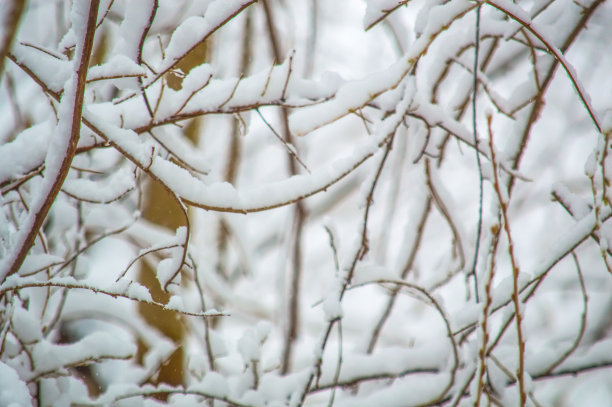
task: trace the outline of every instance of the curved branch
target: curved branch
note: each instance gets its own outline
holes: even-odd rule
[[[512,3],[507,3],[506,0],[486,0],[486,3],[497,9],[522,25],[538,39],[549,51],[563,68],[566,72],[593,122],[600,134],[602,131],[602,127],[592,106],[589,97],[583,87],[581,82],[577,78],[574,69],[566,59],[561,50],[554,46],[534,24],[522,15],[521,10],[518,6]]]
[[[454,386],[456,374],[459,368],[459,355],[458,346],[453,333],[448,316],[447,316],[439,302],[425,289],[417,285],[402,280],[382,279],[369,281],[353,285],[351,289],[371,284],[393,284],[400,287],[405,287],[414,290],[425,297],[438,312],[443,320],[452,349],[453,355],[453,365],[451,369],[452,373],[451,378],[445,389],[440,394],[438,398],[425,404],[431,404],[436,403],[444,399],[449,390]]]

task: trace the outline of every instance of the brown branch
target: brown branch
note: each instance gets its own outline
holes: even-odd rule
[[[517,153],[512,159],[512,169],[518,169],[524,152],[526,148],[532,128],[537,121],[544,106],[546,93],[550,84],[551,84],[560,61],[555,59],[546,74],[540,86],[539,87],[540,91],[537,95],[536,100],[532,107],[524,129],[521,136],[521,142]],[[580,33],[586,28],[586,25],[598,7],[605,2],[603,0],[595,0],[588,8],[583,11],[582,16],[563,44],[559,49],[561,53],[565,53],[577,38]],[[515,181],[515,177],[511,176],[508,186],[508,192],[512,190]]]
[[[463,245],[461,240],[461,236],[451,213],[437,191],[437,188],[431,174],[430,161],[427,157],[425,160],[425,167],[426,181],[433,201],[441,214],[448,224],[453,236],[455,249],[458,253],[460,259],[460,263],[457,269],[462,269],[465,265],[465,254],[463,249]]]
[[[478,355],[479,361],[477,383],[477,394],[475,398],[474,405],[476,407],[480,406],[480,400],[482,393],[485,389],[485,383],[484,378],[487,367],[486,360],[488,355],[487,350],[489,339],[489,315],[493,300],[493,284],[496,268],[496,257],[499,244],[500,231],[499,224],[495,224],[491,229],[492,236],[492,241],[490,245],[489,271],[485,282],[485,302],[482,314],[483,315],[481,324],[482,336],[482,340]]]
[[[488,115],[487,120],[489,135],[489,143],[491,158],[491,162],[493,166],[494,188],[500,205],[503,218],[503,225],[508,241],[508,251],[512,267],[512,277],[513,285],[512,300],[514,307],[514,313],[516,320],[516,326],[518,346],[518,355],[519,359],[518,368],[516,373],[518,382],[519,392],[520,406],[525,407],[527,400],[525,386],[525,342],[522,324],[523,324],[523,316],[519,297],[520,289],[518,280],[520,271],[518,265],[514,252],[514,245],[511,233],[508,214],[508,203],[502,192],[502,189],[499,177],[493,142],[492,117]]]
[[[218,392],[209,392],[193,389],[187,389],[164,386],[160,386],[156,388],[143,388],[133,392],[115,396],[112,400],[114,402],[108,403],[106,399],[104,404],[114,404],[119,401],[135,397],[143,397],[159,395],[169,395],[173,394],[192,395],[200,396],[210,400],[217,400],[226,403],[232,407],[255,407],[261,404],[251,404],[247,402],[241,402],[227,396],[221,396],[215,393]]]
[[[56,174],[47,174],[55,177],[48,192],[34,214],[30,213],[31,221],[29,221],[28,229],[25,236],[19,241],[19,245],[9,262],[8,268],[0,271],[0,280],[4,281],[7,275],[11,275],[17,272],[21,266],[34,242],[35,238],[47,215],[55,199],[58,194],[71,166],[72,160],[75,154],[80,134],[82,112],[87,72],[93,45],[99,0],[91,0],[85,33],[76,72],[74,98],[74,103],[70,127],[68,145],[59,168]],[[73,95],[64,95],[65,98]]]
[[[216,362],[214,352],[212,348],[211,333],[211,329],[210,325],[208,318],[203,318],[204,330],[204,340],[205,348],[210,370],[215,372],[216,368]],[[204,298],[204,294],[201,282],[200,283],[198,265],[197,263],[189,253],[188,256],[193,266],[194,281],[197,289],[200,300],[201,309],[204,311],[206,310],[206,302]]]
[[[289,301],[288,308],[288,323],[285,334],[282,358],[281,373],[285,374],[289,372],[291,365],[291,357],[294,343],[297,338],[298,332],[300,310],[299,303],[302,269],[302,232],[307,214],[305,207],[301,200],[296,203],[294,211],[291,261],[292,259],[292,271],[288,297]],[[295,146],[292,134],[289,127],[288,112],[286,108],[280,107],[283,137],[279,138],[288,151],[288,170],[291,176],[299,174],[298,163],[308,171],[307,167],[289,145]],[[268,0],[263,0],[262,5],[264,9],[269,39],[272,46],[274,60],[278,64],[282,59],[279,36],[274,23],[274,17]],[[290,58],[287,78],[282,92],[281,101],[284,96],[291,72],[291,59]],[[276,132],[268,123],[256,108],[256,111],[265,123],[278,138]]]
[[[416,227],[416,236],[410,250],[407,260],[402,269],[401,278],[405,279],[412,268],[423,238],[425,226],[428,218],[431,213],[432,203],[431,197],[428,196],[422,213]],[[368,344],[367,353],[370,354],[373,352],[379,337],[386,322],[390,315],[401,287],[396,285],[391,290],[384,308],[376,324],[372,333]]]
[[[344,178],[355,170],[374,155],[375,150],[365,155],[355,162],[353,166],[329,181],[328,183],[289,200],[269,205],[247,208],[239,208],[205,205],[180,197],[185,204],[202,209],[221,212],[238,213],[244,214],[248,213],[265,211],[293,204],[314,195],[326,190]],[[82,117],[83,123],[92,130],[95,134],[103,139],[109,146],[114,148],[126,158],[137,166],[151,178],[155,181],[163,183],[148,167],[142,164],[139,160],[132,156],[124,149],[111,141],[101,130],[85,117]],[[59,100],[59,94],[50,89],[28,66],[20,62],[13,56],[9,54],[9,58],[34,80],[41,88],[46,93],[56,100]],[[389,132],[377,145],[381,147],[388,143],[394,132]]]
[[[346,271],[338,295],[338,301],[341,302],[346,291],[351,281],[358,262],[363,259],[368,250],[367,228],[371,206],[373,202],[373,196],[381,174],[385,164],[392,145],[393,137],[392,137],[386,147],[370,186],[368,194],[365,199],[365,207],[361,229],[361,241],[359,247],[355,250],[350,267]],[[303,405],[314,381],[316,375],[317,379],[316,386],[320,377],[324,351],[329,339],[331,331],[334,325],[340,319],[336,318],[329,321],[321,339],[317,357],[308,376],[301,389],[297,390],[299,392],[297,398],[299,401],[299,406]],[[397,126],[393,131],[395,132],[401,121],[398,121]]]
[[[6,58],[9,54],[9,52],[20,22],[25,4],[25,0],[13,0],[11,1],[7,1],[8,5],[4,14],[4,18],[2,22],[4,27],[3,28],[4,34],[2,37],[2,43],[0,43],[0,80],[2,77]]]
[[[383,12],[382,13],[377,19],[372,22],[367,26],[365,28],[366,31],[370,29],[385,19],[396,10],[402,6],[404,6],[411,0],[400,0],[402,1],[398,1],[396,5],[388,9],[379,10]]]
[[[18,281],[15,284],[0,286],[0,299],[7,293],[21,290],[27,288],[39,288],[56,287],[72,289],[80,289],[90,291],[97,294],[101,294],[116,298],[123,298],[145,304],[149,304],[162,309],[179,313],[185,315],[201,317],[214,317],[227,316],[228,314],[221,313],[193,312],[171,308],[164,304],[151,300],[133,296],[123,292],[104,289],[94,285],[88,285],[75,280],[71,281],[62,278],[55,280],[39,281],[35,281],[28,279],[22,282]]]
[[[178,122],[207,115],[220,114],[234,114],[247,111],[266,106],[276,106],[284,108],[297,108],[311,106],[329,99],[323,99],[319,101],[314,101],[307,103],[297,103],[295,104],[286,102],[279,99],[276,99],[260,103],[254,103],[239,105],[232,105],[228,107],[217,106],[212,108],[191,110],[184,112],[176,113],[168,117],[155,120],[155,121],[133,129],[137,133],[139,134],[147,132],[156,127],[171,124],[175,124]]]
[[[237,15],[252,4],[258,0],[250,0],[241,5],[241,6],[225,19],[215,26],[208,30],[206,34],[188,49],[184,53],[184,54],[177,58],[168,66],[156,74],[153,79],[142,87],[142,92],[155,83],[164,75],[175,68],[183,59],[202,43],[206,41],[209,37]],[[120,103],[132,98],[138,94],[134,93],[116,102]]]
[[[147,21],[147,23],[144,28],[139,39],[138,48],[137,63],[142,66],[143,63],[142,54],[144,42],[152,24],[156,14],[158,7],[158,0],[153,0],[152,6]],[[144,103],[151,118],[153,117],[153,112],[149,100],[143,87],[142,77],[138,76],[138,80]]]
[[[379,380],[393,380],[411,375],[422,374],[436,374],[440,373],[439,369],[433,366],[431,367],[426,367],[410,369],[407,369],[399,373],[391,373],[384,372],[382,373],[368,374],[347,380],[329,383],[320,384],[311,388],[309,392],[314,393],[340,387],[353,387],[362,383]]]

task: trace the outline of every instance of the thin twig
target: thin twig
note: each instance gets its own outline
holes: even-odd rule
[[[586,330],[586,322],[588,311],[588,295],[586,289],[584,278],[580,263],[576,254],[572,251],[572,257],[574,261],[583,299],[583,309],[581,314],[578,332],[572,344],[562,355],[543,372],[544,375],[549,374],[564,362],[578,348]]]
[[[342,321],[338,320],[337,324],[338,336],[338,358],[336,370],[334,376],[330,398],[328,403],[328,407],[332,407],[334,403],[337,388],[343,361],[343,342],[342,325]]]
[[[485,385],[484,378],[487,367],[486,361],[489,336],[489,315],[493,300],[493,284],[496,268],[496,257],[499,244],[500,229],[499,224],[495,224],[491,229],[493,240],[490,245],[489,262],[489,270],[485,282],[485,302],[482,313],[482,320],[481,324],[482,340],[479,352],[479,363],[477,375],[477,393],[474,402],[474,407],[479,407],[482,393],[485,389]]]
[[[475,38],[473,73],[472,117],[473,142],[476,147],[475,150],[479,181],[479,193],[478,220],[474,255],[470,273],[474,277],[475,293],[475,297],[477,304],[479,301],[477,268],[483,220],[483,176],[480,155],[478,151],[477,120],[477,105],[478,83],[479,61],[480,39],[480,26],[481,6],[480,2],[476,9]]]
[[[255,111],[266,125],[271,131],[278,140],[284,145],[286,150],[289,155],[299,163],[301,167],[309,173],[311,172],[304,162],[300,159],[295,150],[294,146],[289,145],[288,141],[281,137],[278,133],[265,118],[258,108],[254,108]]]
[[[500,206],[503,219],[503,225],[508,241],[508,251],[512,267],[512,279],[513,283],[512,300],[514,307],[514,311],[516,322],[516,326],[518,346],[518,357],[519,361],[516,376],[517,374],[519,392],[520,406],[525,407],[527,401],[527,397],[525,387],[525,342],[522,324],[523,324],[523,316],[519,296],[520,289],[519,284],[519,276],[520,272],[514,252],[514,244],[512,238],[508,214],[508,203],[502,192],[502,189],[499,178],[494,145],[493,143],[492,118],[488,115],[487,120],[489,135],[489,143],[494,180],[494,187]]]

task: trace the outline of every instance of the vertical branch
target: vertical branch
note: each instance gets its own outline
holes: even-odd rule
[[[425,159],[425,169],[426,181],[430,194],[431,199],[438,209],[443,218],[445,219],[452,233],[454,242],[453,245],[454,246],[453,251],[457,253],[460,263],[456,270],[462,270],[465,266],[465,256],[463,248],[463,245],[459,231],[451,214],[441,197],[436,186],[435,178],[432,175],[430,165],[430,160],[427,156]]]
[[[522,325],[523,318],[520,303],[519,293],[520,289],[518,280],[520,271],[515,256],[508,215],[508,203],[507,198],[503,194],[499,178],[495,152],[493,142],[493,134],[491,126],[492,118],[488,115],[487,121],[489,136],[489,143],[491,158],[491,162],[493,166],[494,187],[502,211],[504,230],[507,236],[508,242],[508,250],[512,267],[512,274],[513,286],[512,301],[514,305],[514,312],[516,316],[516,325],[518,345],[518,350],[519,364],[517,372],[517,377],[519,392],[520,406],[524,407],[526,403],[525,381],[524,377],[525,367],[525,342],[523,334]]]
[[[225,181],[233,185],[235,184],[238,174],[241,158],[241,153],[240,126],[244,126],[238,113],[232,122],[231,139],[227,154],[224,176]],[[224,279],[228,279],[227,262],[226,256],[228,249],[228,245],[231,234],[231,230],[225,218],[221,215],[217,229],[217,256],[216,269],[218,274]],[[247,12],[241,46],[242,51],[238,75],[241,77],[247,74],[252,54],[251,50],[252,44],[252,9],[248,9]]]
[[[481,5],[479,4],[476,9],[475,38],[475,47],[473,69],[473,85],[472,108],[472,119],[474,148],[477,164],[479,180],[479,196],[478,221],[474,255],[472,266],[470,272],[474,276],[475,294],[476,302],[479,302],[478,285],[477,272],[476,272],[480,246],[480,241],[482,232],[483,192],[483,181],[482,166],[480,156],[478,149],[477,124],[477,107],[479,52],[480,46],[480,27]]]
[[[605,137],[605,145],[602,147],[598,146],[593,153],[592,161],[588,163],[586,172],[590,182],[593,205],[593,211],[595,219],[595,232],[601,231],[599,242],[599,251],[607,271],[612,274],[612,263],[611,265],[607,255],[608,245],[608,240],[603,230],[603,221],[602,213],[603,205],[606,203],[605,188],[606,181],[604,171],[605,173],[605,156],[604,152],[607,148],[607,137]],[[602,180],[603,186],[600,194],[596,179],[596,174],[597,170],[596,166],[600,166],[602,173]]]
[[[4,281],[7,276],[16,273],[21,266],[34,242],[35,238],[47,215],[66,178],[75,154],[80,135],[81,120],[87,72],[92,51],[99,4],[99,0],[92,0],[89,5],[86,26],[81,38],[78,38],[74,62],[75,66],[75,72],[67,84],[60,103],[60,112],[56,140],[52,145],[46,159],[46,174],[42,185],[37,195],[33,200],[28,216],[21,226],[16,239],[15,249],[0,265],[0,281]],[[79,7],[78,3],[72,7]]]
[[[10,48],[18,28],[25,4],[25,0],[10,0],[6,2],[9,3],[3,16],[0,16],[0,26],[2,27],[0,30],[0,79],[2,78],[5,62],[10,50]]]
[[[488,319],[493,301],[493,282],[496,266],[496,257],[498,248],[500,232],[499,224],[495,224],[491,229],[493,236],[493,240],[491,243],[489,270],[485,282],[485,302],[482,314],[483,315],[481,324],[482,336],[482,343],[478,353],[479,359],[479,364],[477,372],[477,394],[474,403],[474,407],[479,407],[481,397],[485,387],[484,377],[486,369],[487,348],[489,340],[488,323]]]
[[[137,64],[142,65],[143,64],[142,55],[143,50],[144,42],[152,24],[156,14],[158,7],[158,0],[153,0],[152,3],[151,8],[147,22],[142,32],[139,40],[138,47]],[[143,85],[143,79],[141,76],[137,76],[138,80],[143,99],[148,113],[152,119],[154,115]]]
[[[302,255],[302,249],[301,245],[302,235],[302,231],[306,215],[303,205],[300,200],[295,207],[292,261],[293,271],[291,278],[289,300],[289,323],[286,334],[282,360],[281,372],[284,374],[290,370],[291,356],[293,345],[297,337],[299,321],[299,296],[301,283]]]
[[[274,18],[273,14],[269,4],[270,0],[263,0],[261,4],[263,5],[265,15],[268,33],[270,42],[272,49],[274,59],[274,63],[280,63],[281,53],[279,41],[274,24]]]
[[[305,62],[306,64],[304,76],[309,77],[312,73],[314,69],[315,64],[316,52],[318,29],[319,0],[311,0],[312,5],[311,10],[309,17],[309,21],[310,29],[306,52],[307,57]]]
[[[286,329],[282,359],[281,364],[281,373],[286,374],[290,369],[293,346],[298,334],[299,318],[299,298],[301,282],[302,266],[302,232],[307,214],[305,207],[301,200],[294,205],[293,240],[291,257],[292,261],[292,274],[289,288],[288,321],[288,325]],[[275,62],[279,63],[282,58],[278,33],[274,25],[274,17],[268,0],[264,0],[262,3],[264,9],[270,42],[272,47]],[[286,143],[294,145],[292,136],[290,131],[288,117],[288,112],[286,108],[280,108],[283,136]],[[297,155],[289,155],[288,160],[288,167],[290,175],[294,175],[298,174],[298,164]]]
[[[352,260],[347,270],[343,270],[342,282],[338,294],[338,302],[341,302],[347,288],[351,281],[358,263],[366,255],[368,248],[367,230],[370,212],[373,201],[373,196],[377,185],[388,157],[393,141],[393,137],[391,137],[385,148],[375,174],[371,182],[368,194],[365,199],[364,212],[361,231],[360,243],[353,254]],[[292,405],[296,405],[301,407],[304,403],[308,392],[315,378],[320,376],[323,354],[325,349],[332,329],[335,323],[340,321],[340,318],[335,318],[328,322],[327,326],[320,340],[317,356],[306,380],[301,388],[296,391],[293,396],[295,401]],[[393,131],[395,135],[396,127]]]
[[[610,206],[610,202],[608,199],[608,189],[609,179],[606,178],[609,143],[610,130],[602,134],[602,139],[598,141],[598,145],[596,150],[597,160],[597,165],[601,171],[601,194],[598,190],[595,178],[596,170],[588,174],[591,184],[593,199],[594,210],[596,221],[596,231],[601,230],[599,242],[601,256],[609,273],[612,273],[612,266],[607,254],[609,247],[609,241],[606,235],[602,229],[603,223],[602,210],[604,206]]]
[[[202,318],[204,325],[204,342],[208,361],[210,370],[215,371],[216,369],[216,362],[212,346],[210,331],[211,325],[208,318],[204,317]],[[191,255],[189,255],[190,261],[193,266],[194,278],[195,283],[198,293],[200,299],[201,311],[204,312],[207,310],[207,306],[205,300],[201,282],[199,278],[199,272],[197,264]]]
[[[577,256],[573,250],[571,254],[575,265],[578,279],[581,290],[583,303],[583,308],[580,320],[580,325],[576,336],[571,346],[553,363],[545,370],[545,374],[549,374],[565,361],[578,347],[583,337],[586,330],[588,310],[588,296],[581,266]]]
[[[331,392],[330,398],[328,403],[328,407],[332,407],[334,403],[336,392],[342,366],[343,360],[343,340],[342,323],[341,319],[337,321],[338,339],[338,358],[336,370],[334,375],[332,391]]]
[[[232,127],[232,138],[229,151],[228,152],[228,160],[225,175],[226,182],[234,183],[238,173],[238,166],[240,159],[240,127],[241,123],[237,120],[234,120]],[[252,9],[249,9],[246,14],[244,32],[242,40],[242,53],[240,63],[240,70],[239,75],[247,76],[250,61],[252,57],[252,34],[253,16]]]

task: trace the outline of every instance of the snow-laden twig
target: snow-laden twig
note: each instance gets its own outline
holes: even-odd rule
[[[0,286],[0,296],[9,292],[18,291],[27,288],[35,288],[58,287],[72,289],[86,290],[96,294],[101,294],[115,298],[123,298],[138,302],[152,305],[165,310],[177,312],[185,315],[203,317],[216,317],[229,315],[215,310],[203,312],[192,312],[176,306],[159,303],[152,300],[148,291],[144,286],[134,282],[129,282],[126,287],[106,288],[102,288],[98,285],[78,281],[71,277],[60,277],[50,279],[46,281],[38,281],[31,279],[18,279],[12,278],[8,280]]]
[[[535,22],[529,18],[521,8],[515,4],[511,3],[507,0],[485,0],[486,3],[506,14],[511,18],[518,22],[522,25],[538,39],[556,59],[566,72],[598,132],[602,133],[602,127],[595,111],[592,106],[590,98],[583,85],[577,78],[575,70],[560,50],[550,42]]]
[[[55,142],[51,144],[45,159],[46,171],[43,184],[37,192],[36,197],[30,206],[30,211],[28,217],[22,224],[14,244],[14,248],[0,263],[0,282],[5,281],[6,277],[18,271],[33,243],[66,177],[75,154],[80,135],[82,113],[87,72],[92,51],[99,0],[92,0],[88,6],[80,3],[76,4],[73,16],[77,40],[76,53],[73,64],[74,72],[66,85],[60,105],[60,114],[55,133]]]

